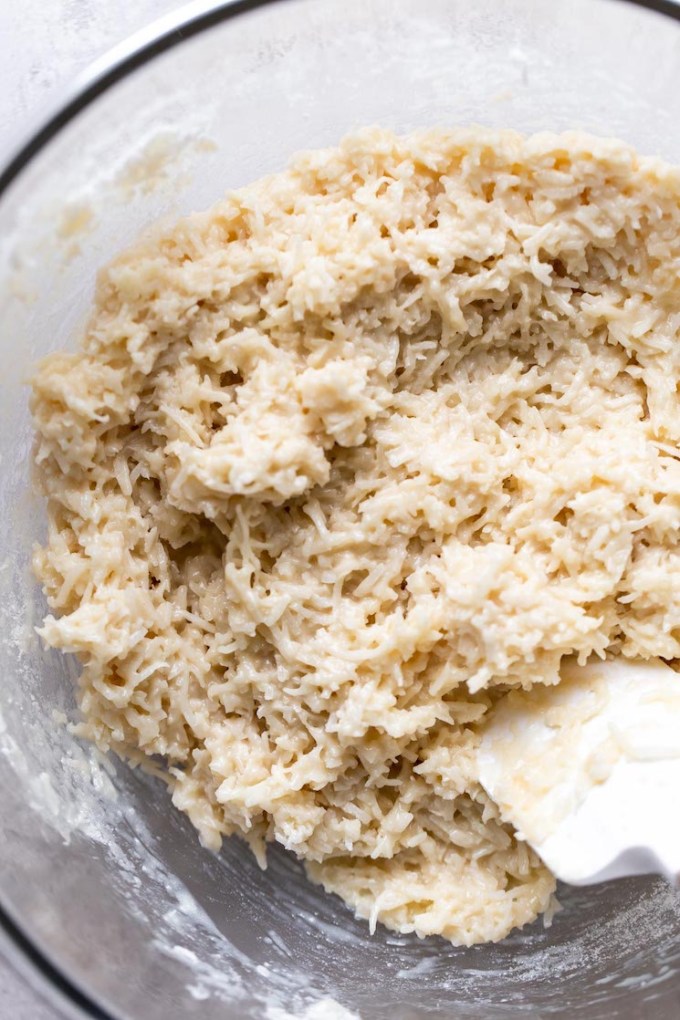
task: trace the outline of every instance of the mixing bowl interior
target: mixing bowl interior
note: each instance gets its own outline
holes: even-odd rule
[[[202,850],[188,821],[172,809],[163,782],[100,756],[70,733],[76,663],[43,648],[33,632],[46,608],[29,572],[31,545],[44,531],[43,510],[30,494],[30,430],[25,383],[33,361],[50,350],[74,344],[91,299],[96,270],[151,223],[208,206],[225,191],[282,167],[292,151],[335,143],[348,129],[376,123],[402,131],[425,126],[479,123],[528,131],[577,128],[620,137],[646,152],[680,163],[680,20],[619,0],[316,0],[283,0],[193,8],[185,29],[153,31],[77,88],[77,100],[17,162],[0,198],[0,295],[3,311],[2,436],[4,551],[0,573],[0,752],[0,782],[4,836],[0,849],[0,902],[7,918],[83,998],[75,1014],[151,1019],[333,1017],[331,999],[368,1020],[414,1020],[426,1017],[506,1018],[518,1015],[672,1020],[680,1010],[680,909],[674,894],[659,880],[626,881],[592,889],[561,891],[564,909],[547,929],[539,922],[498,945],[466,949],[378,930],[373,937],[338,901],[305,882],[299,863],[274,849],[265,873],[237,840],[228,841],[219,857]]]

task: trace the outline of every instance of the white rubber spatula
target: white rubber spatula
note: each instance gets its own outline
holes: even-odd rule
[[[535,685],[531,691],[511,691],[498,702],[483,733],[479,757],[480,781],[500,809],[504,819],[515,827],[520,837],[528,841],[558,878],[575,885],[590,884],[623,876],[659,872],[676,884],[680,875],[680,675],[660,660],[641,661],[616,659],[592,661],[582,667],[567,659],[561,668],[561,684],[551,687]]]

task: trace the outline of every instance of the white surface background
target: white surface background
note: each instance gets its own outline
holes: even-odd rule
[[[42,112],[57,100],[63,87],[92,61],[118,42],[159,16],[182,6],[181,0],[0,0],[0,165],[5,163],[13,148],[39,120]],[[25,979],[14,970],[4,957],[0,946],[0,1020],[57,1020],[61,1015],[44,1002]]]

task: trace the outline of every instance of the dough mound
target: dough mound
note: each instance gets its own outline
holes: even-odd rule
[[[81,658],[79,697],[85,735],[129,758],[163,755],[173,800],[192,820],[206,846],[217,849],[223,836],[238,832],[264,862],[264,845],[274,839],[304,860],[310,875],[372,922],[466,944],[499,939],[552,906],[554,878],[504,821],[477,781],[476,752],[484,716],[507,687],[555,683],[565,654],[680,657],[680,409],[680,173],[617,143],[575,134],[531,137],[479,129],[418,133],[402,139],[374,129],[352,135],[337,148],[298,155],[287,171],[254,184],[135,246],[100,273],[94,307],[79,353],[52,355],[37,369],[33,393],[38,473],[49,503],[49,536],[34,561],[52,610],[41,631],[47,642]]]

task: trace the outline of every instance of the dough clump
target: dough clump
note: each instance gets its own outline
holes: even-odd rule
[[[82,660],[79,695],[85,735],[129,758],[162,756],[174,804],[189,815],[206,847],[218,849],[223,835],[242,834],[262,861],[266,842],[276,840],[305,861],[309,875],[374,923],[466,944],[499,939],[551,907],[554,878],[500,816],[478,782],[476,752],[485,715],[507,687],[557,683],[563,655],[680,656],[680,410],[680,172],[617,143],[576,134],[533,136],[479,129],[427,131],[402,138],[373,128],[350,136],[336,148],[300,154],[285,171],[230,195],[209,210],[147,237],[100,272],[93,311],[79,352],[51,355],[37,368],[32,397],[38,473],[49,506],[49,534],[34,563],[53,610],[41,629],[45,640]]]

